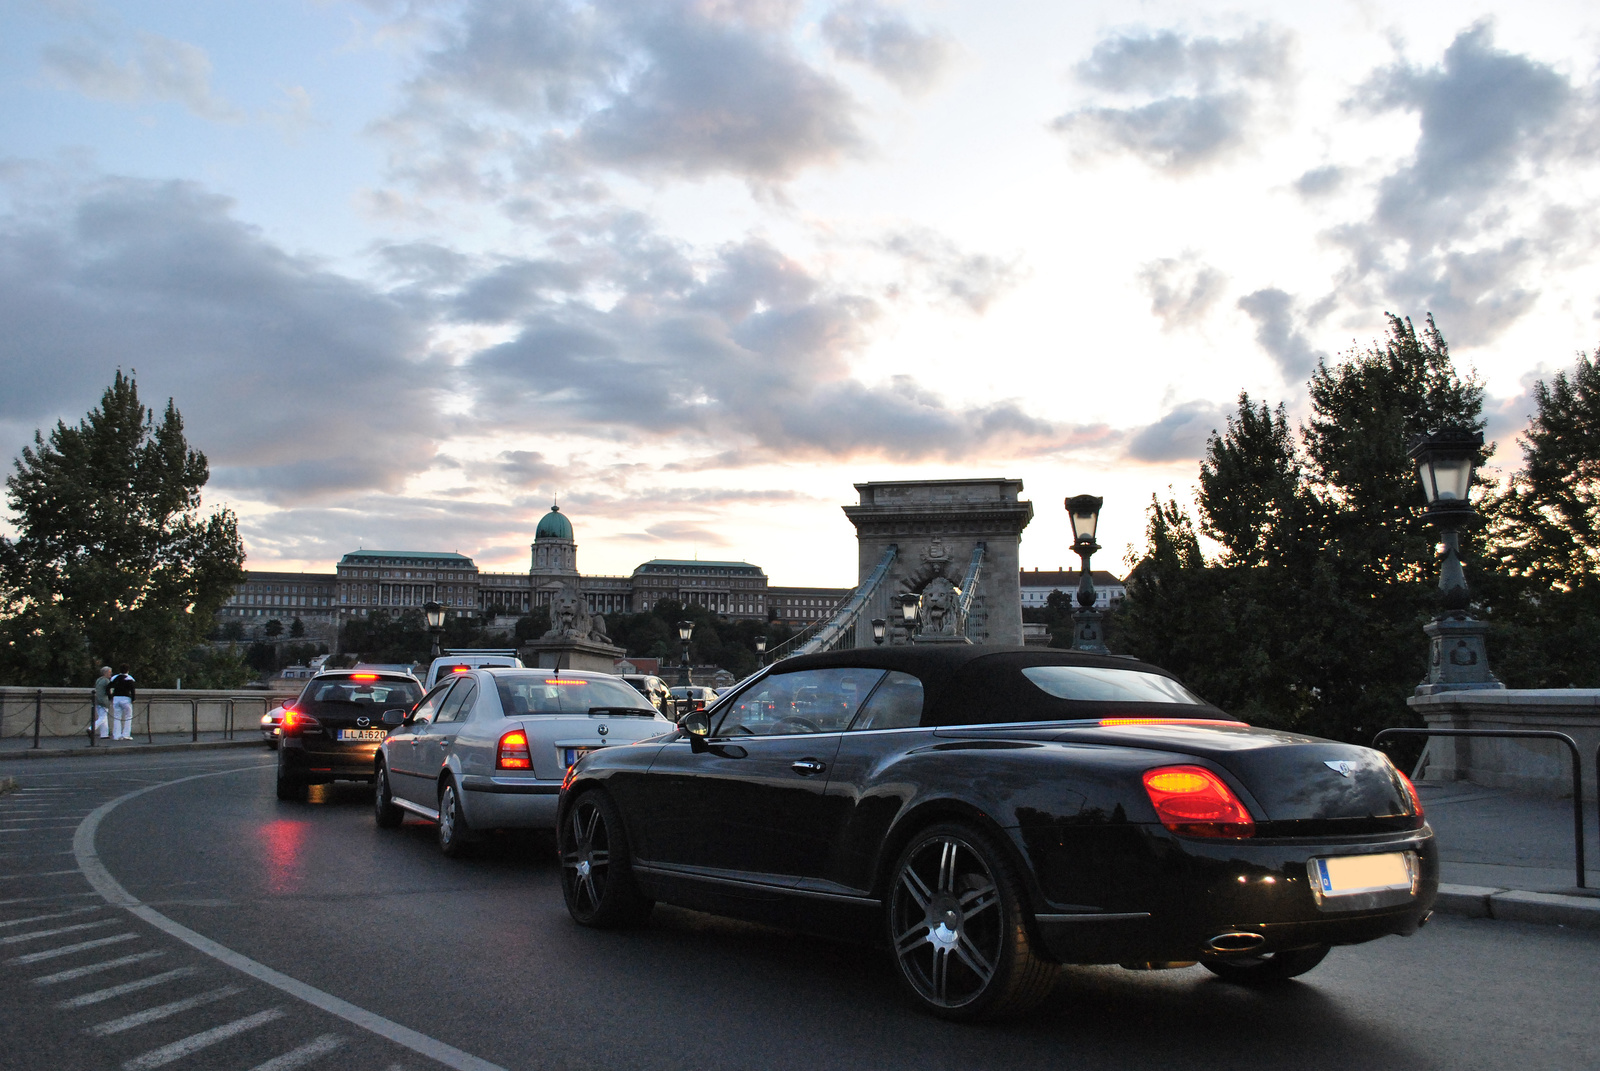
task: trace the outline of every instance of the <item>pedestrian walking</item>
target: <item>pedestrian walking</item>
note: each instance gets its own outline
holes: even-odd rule
[[[135,680],[129,671],[130,667],[123,663],[116,675],[111,678],[109,688],[112,699],[112,739],[131,740],[131,730],[133,714],[132,707],[135,696]]]
[[[110,684],[113,674],[111,667],[103,666],[94,684],[94,730],[100,739],[106,739],[109,732],[112,701],[110,691]]]

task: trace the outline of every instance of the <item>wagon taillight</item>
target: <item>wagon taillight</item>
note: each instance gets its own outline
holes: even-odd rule
[[[496,765],[496,769],[531,769],[531,755],[526,734],[522,729],[515,729],[502,735],[498,743]]]

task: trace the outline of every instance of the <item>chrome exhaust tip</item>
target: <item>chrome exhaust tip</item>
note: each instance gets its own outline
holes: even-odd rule
[[[1208,951],[1221,954],[1235,954],[1252,952],[1264,945],[1266,940],[1263,934],[1248,932],[1230,932],[1217,935],[1210,939],[1206,945]]]

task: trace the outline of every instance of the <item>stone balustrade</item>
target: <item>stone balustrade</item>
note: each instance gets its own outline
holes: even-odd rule
[[[1600,689],[1477,689],[1413,696],[1407,704],[1422,717],[1429,728],[1551,730],[1566,734],[1578,744],[1582,765],[1584,798],[1594,801],[1597,787],[1596,749],[1600,744]],[[1571,755],[1560,741],[1539,739],[1443,737],[1430,739],[1418,768],[1424,780],[1461,780],[1537,794],[1571,797]]]
[[[290,692],[175,689],[139,689],[133,708],[133,731],[136,736],[197,731],[204,732],[258,730],[260,717],[270,708],[294,698],[300,689]],[[43,688],[0,687],[0,737],[33,736],[37,711],[40,738],[82,737],[93,720],[93,693],[91,687]]]

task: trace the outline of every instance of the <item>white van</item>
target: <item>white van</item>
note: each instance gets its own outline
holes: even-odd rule
[[[479,668],[526,668],[513,649],[460,649],[446,652],[444,656],[434,659],[430,666],[424,685],[424,692],[430,692],[438,681],[452,674]]]

